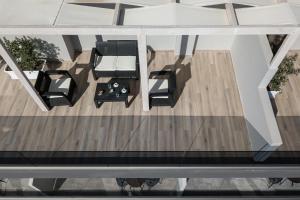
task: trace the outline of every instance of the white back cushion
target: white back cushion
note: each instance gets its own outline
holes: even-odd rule
[[[98,60],[96,61],[97,65],[95,69],[97,71],[112,71],[116,70],[116,66],[117,56],[101,56],[103,57],[98,57]]]
[[[51,80],[50,87],[49,85],[49,90],[47,91],[52,92],[61,92],[65,94],[66,95],[68,95],[70,87],[71,79],[72,78],[65,78],[61,79]],[[61,96],[52,96],[49,98],[54,98],[59,97]]]
[[[166,79],[149,79],[149,92],[152,93],[164,93],[168,92],[168,80]]]
[[[123,71],[135,71],[136,69],[136,56],[119,56],[117,57],[116,66],[116,70]]]

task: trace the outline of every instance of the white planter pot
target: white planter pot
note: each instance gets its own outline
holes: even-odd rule
[[[27,78],[31,80],[33,80],[37,79],[37,77],[39,72],[38,70],[36,71],[23,71]],[[4,72],[8,74],[11,78],[12,79],[14,80],[19,79],[16,75],[14,71],[8,70],[7,71],[8,66],[6,63],[4,67]],[[46,60],[44,60],[43,63],[43,65],[41,70],[43,71],[46,67]]]
[[[275,99],[276,95],[280,92],[278,91],[268,91],[269,97]]]

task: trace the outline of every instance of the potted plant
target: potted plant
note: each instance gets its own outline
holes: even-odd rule
[[[11,41],[4,38],[4,42],[7,49],[13,55],[16,60],[17,63],[29,80],[30,79],[36,79],[38,75],[39,70],[43,70],[45,68],[46,64],[46,60],[41,58],[41,55],[36,48],[32,39],[24,36],[25,37],[19,38],[15,38],[15,40]],[[12,79],[18,79],[18,78],[15,73],[11,70],[7,64],[5,65],[4,71],[8,74],[9,74]]]
[[[278,68],[278,70],[269,84],[267,88],[268,89],[269,95],[271,98],[275,98],[276,95],[281,92],[282,88],[288,80],[288,75],[293,74],[298,75],[300,71],[299,69],[295,69],[294,66],[294,64],[296,60],[298,55],[296,54],[294,55],[288,56],[284,58],[282,62]]]

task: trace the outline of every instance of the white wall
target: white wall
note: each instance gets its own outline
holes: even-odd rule
[[[167,50],[174,50],[175,48],[176,40],[176,36],[148,36],[147,39],[147,45],[150,45],[153,49],[157,51],[162,50],[160,51]]]
[[[147,39],[147,45],[150,45],[153,49],[157,51],[162,50],[174,50],[175,46],[175,42],[176,36],[148,36]],[[91,50],[94,46],[95,48],[96,39],[97,41],[96,36],[90,35],[80,35],[79,38],[82,48],[82,50]],[[102,38],[103,41],[112,40],[135,40],[137,39],[136,36],[113,36],[103,35]]]
[[[91,50],[95,46],[97,39],[97,36],[94,35],[79,35],[78,38],[79,36],[80,43],[83,51],[87,50]],[[101,40],[105,41],[110,40],[118,40],[116,39],[123,40],[135,40],[137,39],[136,36],[131,36],[119,35],[121,36],[114,35],[108,36],[110,35],[104,35],[100,36],[100,34],[98,37],[102,39]]]
[[[45,41],[49,43],[51,45],[53,45],[59,49],[57,49],[58,55],[58,59],[63,60],[67,60],[65,61],[71,60],[71,57],[68,50],[62,35],[31,35],[28,37],[40,39]],[[14,40],[15,38],[15,36],[11,35],[4,35],[6,36],[2,36],[10,40]],[[21,37],[23,36],[19,36],[17,37]]]
[[[292,46],[291,50],[300,50],[300,35],[297,40],[293,46]]]
[[[266,36],[244,35],[237,35],[234,40],[231,52],[238,87],[243,107],[245,117],[247,121],[247,126],[249,137],[251,142],[252,150],[256,151],[261,150],[272,150],[281,145],[282,143],[281,137],[278,128],[267,93],[266,88],[258,88],[263,78],[269,69],[269,58],[266,56],[265,51],[266,47],[262,48],[262,45],[266,44],[262,38]]]
[[[198,35],[198,40],[196,48],[196,50],[230,50],[233,42],[234,36],[232,35],[217,35],[213,36],[205,35],[200,35],[199,37]]]

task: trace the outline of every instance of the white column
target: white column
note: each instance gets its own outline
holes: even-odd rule
[[[0,40],[0,54],[8,65],[15,73],[21,83],[27,91],[29,94],[37,104],[43,111],[48,111],[49,109],[47,105],[44,102],[37,91],[35,89],[31,83],[20,68],[18,67],[17,63],[11,54],[7,50],[2,40]]]
[[[113,25],[117,25],[119,17],[120,11],[120,3],[116,3],[115,8],[113,20]]]
[[[185,189],[187,185],[187,178],[177,178],[177,191],[179,192],[183,192]]]
[[[238,26],[238,22],[235,10],[232,3],[227,3],[225,4],[226,10],[226,11],[229,21],[231,24],[231,25],[235,27]]]
[[[141,33],[137,36],[138,40],[138,50],[139,58],[140,76],[141,88],[142,98],[143,110],[145,111],[149,111],[149,94],[148,77],[148,73],[147,54],[147,44],[146,35],[143,33]]]

